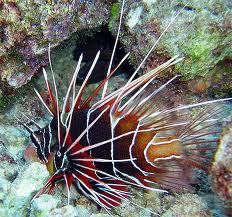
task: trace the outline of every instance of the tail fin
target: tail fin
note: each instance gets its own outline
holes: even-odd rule
[[[222,124],[221,123],[225,121],[224,118],[227,110],[221,105],[212,105],[202,111],[201,111],[181,127],[176,126],[175,135],[169,138],[167,132],[163,131],[157,134],[146,150],[146,155],[149,163],[155,167],[155,173],[145,178],[148,183],[154,183],[162,185],[164,188],[178,190],[185,188],[186,189],[191,190],[191,184],[195,184],[197,181],[194,174],[196,168],[207,172],[211,168],[211,164],[219,141],[219,137],[221,133]]]
[[[210,168],[211,162],[219,141],[219,136],[221,132],[221,126],[220,122],[223,120],[222,115],[225,111],[222,106],[210,106],[205,110],[199,113],[185,128],[178,136],[180,140],[183,145],[183,154],[185,162],[189,165],[195,167],[202,169],[206,171]]]

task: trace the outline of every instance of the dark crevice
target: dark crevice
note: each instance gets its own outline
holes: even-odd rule
[[[189,6],[182,4],[177,4],[175,7],[176,10],[179,10],[183,8],[183,6],[185,11],[194,12],[196,11],[196,9],[190,6]]]
[[[98,82],[102,80],[106,77],[107,71],[109,64],[114,45],[115,39],[111,34],[107,26],[102,26],[101,31],[97,32],[91,36],[87,37],[85,41],[81,44],[77,44],[73,54],[75,60],[78,61],[79,58],[82,52],[83,54],[83,64],[77,78],[77,83],[81,84],[84,80],[89,70],[98,51],[100,50],[101,52],[100,56],[90,78],[89,83],[94,83]],[[126,53],[122,47],[122,46],[119,42],[118,44],[113,61],[112,68],[113,70],[125,55]],[[116,75],[121,73],[125,73],[130,76],[134,71],[132,66],[127,59],[119,68],[115,74]]]

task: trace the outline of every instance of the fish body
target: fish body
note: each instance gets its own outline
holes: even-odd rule
[[[74,103],[65,115],[61,113],[51,91],[49,96],[53,105],[47,105],[53,115],[53,119],[50,124],[36,131],[31,133],[31,140],[36,150],[39,161],[46,164],[52,176],[36,196],[46,192],[51,193],[56,186],[65,183],[69,193],[71,186],[73,186],[99,205],[107,209],[118,206],[131,195],[128,190],[129,185],[151,190],[164,191],[163,189],[170,189],[179,191],[183,189],[190,189],[193,182],[192,174],[195,168],[206,170],[211,161],[211,156],[201,150],[212,152],[216,147],[220,131],[216,129],[216,122],[209,121],[213,116],[221,114],[222,110],[214,106],[202,112],[196,117],[191,119],[185,115],[185,106],[170,108],[159,106],[153,104],[161,95],[152,96],[152,100],[148,100],[152,95],[146,94],[141,98],[138,90],[122,90],[113,92],[92,106],[80,100],[74,100],[80,103],[78,106]],[[117,100],[121,104],[120,96],[124,91],[134,93],[123,106],[117,108]],[[129,84],[130,88],[139,83],[144,84],[145,81],[154,76],[151,72],[150,76],[144,75],[144,80],[136,79]],[[210,134],[214,134],[213,138],[209,138]],[[198,106],[193,104],[189,107]],[[67,117],[62,119],[62,115]],[[164,84],[161,88],[168,85]]]

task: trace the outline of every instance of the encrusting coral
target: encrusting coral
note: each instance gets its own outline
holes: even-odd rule
[[[53,47],[58,45],[62,42],[70,37],[74,32],[89,29],[99,28],[104,23],[108,20],[109,14],[109,8],[110,4],[100,0],[94,1],[82,1],[76,0],[71,2],[67,1],[60,1],[56,2],[52,1],[20,1],[13,0],[9,1],[0,1],[0,41],[0,74],[1,80],[6,80],[10,86],[17,88],[28,82],[36,71],[42,66],[47,65],[47,56],[46,58],[48,43],[50,42]]]
[[[213,180],[213,184],[214,190],[220,197],[222,199],[226,202],[230,203],[227,205],[232,205],[231,203],[232,199],[232,124],[225,129],[223,134],[221,137],[220,143],[218,149],[216,153],[214,162],[212,168],[211,173]]]

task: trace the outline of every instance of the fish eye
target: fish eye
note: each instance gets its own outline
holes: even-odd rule
[[[68,161],[66,155],[62,150],[58,150],[55,155],[54,160],[54,168],[57,170],[65,168],[64,169],[68,166]]]

